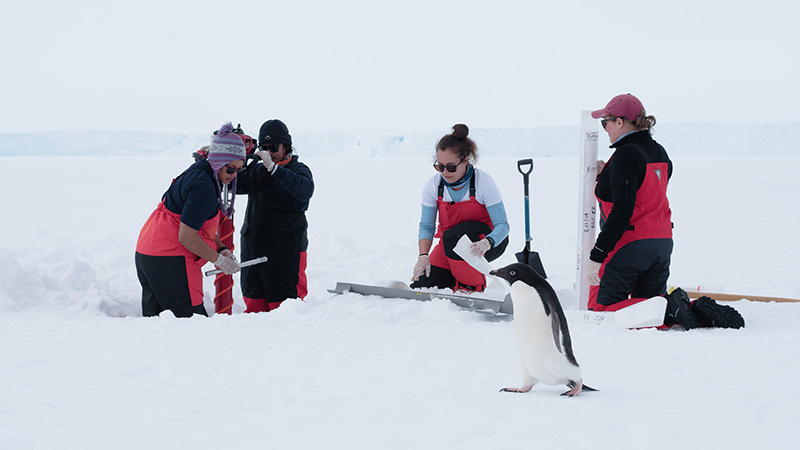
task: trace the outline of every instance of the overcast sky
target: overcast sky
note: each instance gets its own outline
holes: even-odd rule
[[[0,70],[0,134],[72,129],[133,130],[198,134],[212,131],[225,121],[239,122],[252,135],[267,118],[282,118],[293,132],[376,131],[393,133],[449,129],[457,121],[474,128],[511,128],[579,124],[581,110],[602,108],[613,95],[632,92],[660,122],[800,122],[800,26],[798,1],[645,0],[636,2],[566,0],[400,1],[307,1],[299,0],[265,1],[85,0],[79,1],[29,0],[4,3],[0,17],[3,60]]]

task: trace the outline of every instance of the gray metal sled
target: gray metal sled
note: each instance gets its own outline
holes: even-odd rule
[[[425,291],[410,289],[400,289],[378,286],[365,285],[345,282],[337,282],[336,287],[327,291],[331,293],[340,294],[351,292],[363,295],[374,295],[386,298],[398,298],[422,301],[429,301],[435,298],[447,299],[457,305],[471,310],[507,314],[513,314],[513,307],[510,294],[506,294],[504,300],[481,297],[479,293],[467,295]]]

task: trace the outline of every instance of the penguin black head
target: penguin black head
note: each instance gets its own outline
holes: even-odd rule
[[[506,280],[509,284],[513,284],[516,281],[521,281],[533,287],[546,283],[544,279],[531,267],[525,264],[518,263],[514,263],[499,269],[491,271],[490,274]]]

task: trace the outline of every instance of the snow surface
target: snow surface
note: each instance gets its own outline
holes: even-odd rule
[[[371,151],[322,156],[295,144],[314,173],[317,189],[309,210],[309,294],[304,303],[293,299],[274,312],[244,316],[240,292],[235,294],[234,315],[187,319],[141,318],[133,255],[137,233],[173,177],[192,163],[187,137],[163,135],[165,152],[154,152],[127,141],[131,135],[119,134],[110,140],[127,151],[106,157],[68,150],[30,150],[40,156],[4,156],[3,191],[10,193],[3,228],[6,236],[0,254],[0,449],[102,448],[280,448],[437,449],[594,448],[794,448],[800,390],[795,379],[800,370],[800,303],[731,302],[747,320],[743,330],[631,331],[571,322],[573,345],[587,384],[600,390],[570,399],[559,396],[564,386],[537,386],[528,394],[498,393],[499,388],[521,385],[511,317],[487,315],[462,309],[447,301],[419,302],[327,293],[339,281],[373,284],[409,279],[415,258],[420,195],[423,182],[434,173],[430,166],[435,138],[404,158],[385,140]],[[800,158],[797,144],[766,157],[726,145],[753,144],[741,130],[739,139],[711,139],[705,153],[692,154],[668,147],[676,166],[670,188],[676,240],[670,284],[689,287],[702,285],[732,293],[800,298],[797,226]],[[478,166],[492,173],[503,194],[512,229],[510,246],[495,268],[512,262],[524,243],[522,183],[515,164],[519,156],[535,157],[531,199],[533,242],[557,291],[573,289],[576,244],[578,159],[572,155],[542,157],[544,150],[521,155],[513,141],[504,149],[479,140],[484,152]],[[213,313],[213,286],[207,279],[206,308]],[[237,229],[247,200],[238,196]],[[8,148],[8,137],[0,137],[0,148]],[[570,139],[577,154],[577,129]],[[342,136],[317,136],[332,143]],[[564,298],[565,308],[575,308],[574,301]],[[601,141],[601,158],[610,154]]]

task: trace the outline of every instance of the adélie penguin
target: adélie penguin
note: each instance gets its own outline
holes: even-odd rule
[[[581,369],[573,353],[571,340],[565,315],[557,296],[550,284],[528,265],[515,263],[489,273],[505,280],[512,286],[510,291],[514,313],[514,325],[518,352],[522,368],[524,386],[520,388],[504,388],[500,392],[529,392],[536,383],[551,385],[565,384],[571,389],[561,395],[573,397],[583,391],[596,391],[582,383]]]

